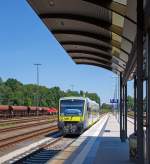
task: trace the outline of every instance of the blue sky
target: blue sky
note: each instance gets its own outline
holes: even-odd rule
[[[104,69],[92,66],[82,65],[76,65],[66,53],[60,45],[37,16],[25,0],[1,0],[0,11],[0,59],[1,63],[0,68],[0,76],[5,80],[8,78],[15,78],[20,81],[26,84],[36,82],[36,69],[33,63],[41,63],[42,65],[40,68],[40,84],[49,87],[58,86],[64,90],[71,89],[71,85],[74,85],[74,90],[82,90],[90,92],[96,92],[101,98],[101,102],[109,102],[109,99],[113,97],[114,93],[115,83],[114,74],[111,72]],[[133,85],[131,81],[128,88],[130,96],[133,94]]]

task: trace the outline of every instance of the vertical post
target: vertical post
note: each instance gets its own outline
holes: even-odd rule
[[[125,123],[125,117],[124,119],[125,114],[125,110],[124,105],[125,107],[125,93],[124,84],[123,87],[123,94],[122,92],[123,98],[122,104],[123,108],[122,106],[123,112],[123,137],[124,137]]]
[[[127,83],[125,86],[125,136],[127,139],[127,110],[128,112],[127,105]]]
[[[143,24],[144,26],[143,21],[143,0],[137,0],[137,162],[140,164],[144,164],[144,148],[143,139],[144,135],[143,130]]]
[[[147,145],[148,149],[148,153],[149,161],[148,161],[150,164],[150,149],[149,145],[150,141],[150,32],[149,30],[148,37],[148,101],[147,99],[148,103],[148,123],[147,121],[148,127],[148,144]]]
[[[72,83],[71,87],[72,93],[74,90],[74,85]]]
[[[147,79],[148,77],[147,82],[147,97],[146,95],[147,101],[147,143],[146,141],[147,145],[146,143],[147,151],[147,155],[146,155],[148,159],[147,158],[147,163],[150,163],[150,149],[149,145],[150,141],[150,31],[149,29],[147,36],[147,43],[148,41],[147,48],[147,52],[148,50],[147,55]]]
[[[39,64],[37,64],[37,84],[39,87],[39,66],[38,68]]]
[[[37,72],[36,71],[37,77],[37,87],[39,87],[39,70],[39,66],[41,66],[41,64],[33,64],[36,66]],[[39,102],[39,88],[37,90],[37,96],[36,103],[36,107],[38,110]]]
[[[118,101],[117,105],[118,113],[118,122],[119,120],[119,112],[120,114],[119,109],[119,102],[120,94],[119,96],[120,92],[119,86],[120,82],[119,77],[118,75],[118,81],[117,79],[118,83]]]
[[[146,38],[146,56],[147,54],[146,59],[147,59],[146,64],[147,64],[146,71],[146,78],[147,76],[146,81],[146,164],[149,164],[150,162],[150,145],[149,147],[150,139],[150,22],[148,21],[150,18],[149,7],[150,9],[150,1],[148,0],[147,0],[145,6],[145,10],[146,28],[147,26],[146,31],[147,29]]]
[[[123,98],[122,104],[123,116],[123,123],[122,136],[122,142],[125,142],[126,136],[125,123],[125,87],[123,84],[123,94],[122,92]]]
[[[137,129],[137,88],[136,75],[134,77],[134,133],[136,133]]]
[[[122,141],[122,73],[120,73],[120,138]]]

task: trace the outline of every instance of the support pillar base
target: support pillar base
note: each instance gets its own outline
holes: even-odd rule
[[[122,130],[121,133],[121,142],[126,142],[126,134],[125,130]]]

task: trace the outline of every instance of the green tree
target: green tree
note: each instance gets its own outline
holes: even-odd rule
[[[96,101],[99,105],[100,103],[100,97],[95,93],[90,93],[86,92],[85,95],[87,97],[94,101]]]
[[[62,91],[59,87],[55,86],[57,87],[48,88],[44,86],[39,86],[35,84],[29,84],[25,85],[18,81],[18,80],[11,78],[10,78],[5,81],[2,80],[2,78],[0,78],[0,104],[17,105],[35,106],[37,105],[37,101],[39,102],[38,105],[41,106],[45,106],[54,107],[58,109],[59,104],[59,100],[61,97],[72,96],[77,96],[88,97],[98,103],[100,103],[100,97],[95,93],[91,93],[85,92],[81,90],[80,92],[76,91],[67,90],[66,92]]]
[[[14,91],[15,92],[17,90],[21,90],[23,86],[23,84],[22,83],[15,79],[9,78],[5,83],[5,85],[11,88],[13,92]]]
[[[127,96],[127,103],[128,109],[133,109],[134,105],[134,98],[130,96]]]
[[[49,106],[54,107],[58,109],[59,103],[59,99],[62,97],[64,97],[64,92],[59,89],[61,88],[57,87],[52,87],[54,88],[49,89],[49,97],[48,95],[49,100],[48,100],[50,104]]]
[[[4,84],[3,83],[3,81],[1,77],[0,78],[0,85]]]
[[[79,96],[77,97],[82,96],[78,93],[80,92],[75,91],[71,91],[70,89],[68,90],[67,91],[65,96],[69,97],[70,96]]]
[[[104,109],[111,109],[112,107],[110,104],[104,103],[102,105],[103,110]]]
[[[112,110],[112,106],[110,104],[104,103],[103,103],[101,107],[102,108],[102,112],[111,112]]]

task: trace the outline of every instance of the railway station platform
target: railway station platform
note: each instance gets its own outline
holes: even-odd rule
[[[93,126],[84,133],[74,142],[62,152],[61,152],[47,163],[54,164],[59,164],[63,163],[68,164],[117,164],[129,164],[133,163],[129,160],[129,152],[128,141],[124,142],[121,142],[120,137],[119,127],[119,123],[117,119],[117,117],[112,114],[108,114],[103,117]],[[128,119],[128,135],[133,132],[133,124],[130,119],[129,121]]]

